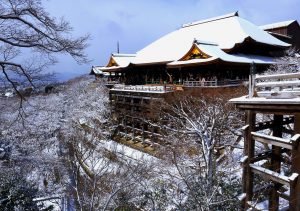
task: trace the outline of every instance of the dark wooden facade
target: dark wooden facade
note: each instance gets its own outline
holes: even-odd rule
[[[266,29],[266,31],[270,32],[272,35],[281,40],[292,45],[292,47],[297,48],[295,49],[300,50],[300,28],[299,24],[296,20],[291,23],[285,26],[270,28],[271,29]]]

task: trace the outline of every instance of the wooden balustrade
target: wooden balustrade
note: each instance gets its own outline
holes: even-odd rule
[[[259,96],[257,97],[276,98],[292,98],[299,97],[300,95],[300,73],[288,73],[286,74],[263,75],[250,75],[249,84],[249,98],[254,97]]]
[[[141,92],[147,92],[162,93],[171,92],[175,91],[176,87],[172,85],[159,85],[155,86],[139,85],[129,85],[115,84],[112,90],[134,91]]]
[[[211,80],[213,81],[184,81],[183,84],[184,87],[212,87],[229,86],[236,86],[240,85],[245,81],[241,80],[225,80],[221,81],[215,80]]]

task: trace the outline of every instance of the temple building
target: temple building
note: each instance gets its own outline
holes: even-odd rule
[[[117,126],[113,139],[141,150],[150,151],[168,144],[169,140],[165,140],[160,128],[148,123],[148,120],[156,121],[161,100],[166,101],[174,99],[175,95],[179,94],[196,96],[206,94],[210,95],[219,94],[230,96],[236,91],[246,90],[245,83],[249,78],[250,67],[254,67],[259,74],[275,63],[275,59],[292,45],[277,38],[270,32],[240,17],[237,12],[231,14],[186,24],[179,29],[164,36],[134,54],[112,54],[106,66],[98,68],[103,72],[109,74],[107,85],[110,89],[109,94],[113,112],[113,118]]]
[[[240,17],[237,12],[231,14],[191,23],[185,24],[179,29],[166,35],[147,46],[135,54],[112,54],[107,65],[100,70],[113,74],[115,80],[126,85],[174,84],[178,84],[184,87],[226,86],[239,85],[244,79],[248,79],[250,64],[255,62],[258,72],[265,70],[269,65],[274,63],[274,57],[281,55],[283,51],[292,46],[288,43],[276,38],[273,32],[268,30],[268,27],[260,27]]]

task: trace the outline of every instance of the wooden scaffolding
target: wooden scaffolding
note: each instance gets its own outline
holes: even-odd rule
[[[300,99],[299,95],[300,87],[300,74],[281,74],[283,75],[260,76],[250,76],[250,87],[249,96],[237,98],[231,100],[239,109],[245,111],[246,117],[246,126],[243,127],[244,133],[244,156],[241,161],[243,168],[243,193],[240,198],[242,202],[242,210],[283,210],[300,211],[300,179],[298,178],[300,173],[300,149],[299,145],[300,137]],[[262,178],[265,182],[263,187],[258,187],[261,183]],[[269,120],[265,120],[261,117],[268,115]],[[264,146],[260,148],[257,146]]]

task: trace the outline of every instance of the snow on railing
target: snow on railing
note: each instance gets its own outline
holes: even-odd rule
[[[236,86],[241,84],[245,81],[241,80],[224,80],[222,81],[215,80],[211,81],[184,81],[183,84],[184,87],[210,87],[227,86]]]
[[[108,85],[113,85],[118,84],[121,82],[117,80],[110,80],[105,83]]]
[[[249,98],[256,97],[256,96],[270,98],[292,98],[299,97],[300,95],[300,73],[289,73],[285,74],[263,75],[250,75],[249,82]]]
[[[145,92],[157,92],[162,93],[171,92],[175,91],[176,87],[172,85],[158,85],[154,86],[142,85],[131,85],[115,84],[112,90],[119,90],[128,91]]]

